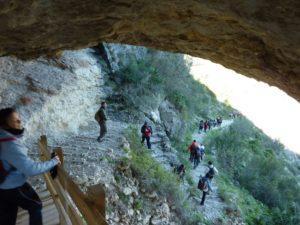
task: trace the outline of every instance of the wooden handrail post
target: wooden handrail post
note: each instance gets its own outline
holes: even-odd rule
[[[96,184],[98,185],[89,186],[87,191],[87,195],[89,203],[90,204],[92,209],[98,212],[105,218],[105,192],[102,184]]]
[[[58,147],[53,150],[58,156],[61,162],[61,165],[59,166],[63,167],[64,162],[64,158],[63,151],[61,147]]]
[[[63,168],[64,159],[63,154],[62,148],[55,148],[54,151],[59,157],[62,164],[58,168],[57,179],[53,180],[48,173],[44,175],[48,188],[51,192],[52,196],[55,201],[63,223],[68,224],[72,221],[72,225],[84,225],[83,221],[81,218],[81,214],[88,225],[107,225],[105,218],[105,193],[103,188],[101,184],[93,186],[88,188],[88,195],[84,194],[70,176]],[[42,160],[50,160],[50,152],[48,151],[47,140],[46,136],[42,135],[38,143]],[[77,210],[81,211],[79,215]],[[73,207],[76,205],[77,209]],[[72,200],[71,202],[70,197]]]

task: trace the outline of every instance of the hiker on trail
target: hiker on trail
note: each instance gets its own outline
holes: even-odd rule
[[[207,123],[208,127],[209,131],[210,130],[212,126],[212,122],[210,118]]]
[[[19,115],[13,108],[0,109],[0,225],[15,225],[18,211],[18,206],[28,211],[29,217],[30,225],[42,225],[42,203],[39,197],[35,191],[27,181],[27,177],[38,175],[49,171],[56,165],[60,164],[60,160],[57,156],[48,161],[42,162],[35,162],[28,157],[28,150],[22,142],[22,137],[24,132]]]
[[[217,122],[216,119],[212,119],[212,126],[215,127],[217,126]]]
[[[208,127],[208,123],[207,119],[204,123],[204,132],[207,132]]]
[[[200,205],[204,205],[205,200],[206,196],[207,195],[211,192],[213,192],[212,188],[211,187],[211,183],[214,176],[218,174],[218,170],[216,169],[211,161],[208,162],[208,167],[206,171],[205,172],[205,176],[203,177],[201,176],[198,183],[198,188],[203,191],[202,198]]]
[[[198,146],[198,142],[197,144],[196,140],[193,140],[193,141],[189,147],[188,146],[188,150],[190,153],[190,159],[189,157],[190,162],[191,162],[193,163],[195,158],[196,152]]]
[[[199,155],[201,162],[203,160],[205,152],[205,146],[202,144],[200,144],[200,149],[199,147],[200,151]]]
[[[218,117],[217,120],[217,125],[220,126],[221,126],[222,122],[222,118],[220,117]]]
[[[146,140],[148,149],[151,149],[151,145],[150,138],[152,134],[152,130],[151,126],[148,125],[147,122],[144,122],[144,124],[141,128],[142,138],[141,142],[143,145],[146,138]]]
[[[178,166],[175,166],[173,172],[177,174],[178,174],[180,180],[183,180],[185,173],[185,166],[182,164]]]
[[[194,156],[194,161],[193,159],[194,165],[194,169],[196,169],[199,164],[200,160],[200,153],[201,155],[200,150],[200,145],[197,145],[196,150]]]
[[[207,194],[208,196],[209,192],[212,192],[213,191],[211,187],[211,183],[209,179],[206,177],[204,177],[200,176],[198,183],[198,190],[199,188],[202,192],[202,197],[200,205],[202,205],[203,207],[206,197]]]
[[[199,133],[201,133],[203,131],[204,127],[204,122],[202,119],[199,124]]]
[[[97,139],[98,142],[102,142],[104,137],[107,132],[107,128],[106,123],[107,119],[106,112],[107,105],[105,101],[101,102],[101,106],[99,110],[97,111],[95,115],[95,119],[98,123],[100,126],[100,134],[98,138]]]
[[[211,160],[210,162],[209,160],[207,168],[205,171],[205,177],[209,178],[210,182],[216,174],[217,175],[218,175],[218,171],[213,164]]]

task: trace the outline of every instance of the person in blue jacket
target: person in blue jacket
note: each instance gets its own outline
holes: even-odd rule
[[[28,177],[38,175],[49,171],[56,165],[60,164],[60,159],[56,157],[48,161],[42,162],[35,162],[28,157],[28,149],[23,145],[21,141],[24,131],[19,114],[12,108],[0,109],[0,159],[3,169],[8,173],[0,184],[0,225],[15,225],[17,216],[18,206],[28,211],[30,225],[42,225],[42,203],[39,197],[33,188],[26,181]]]

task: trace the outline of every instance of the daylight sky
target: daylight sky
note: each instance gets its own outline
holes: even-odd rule
[[[300,103],[295,100],[276,87],[269,86],[268,84],[251,79],[226,68],[218,64],[212,63],[211,61],[193,57],[193,64],[191,70],[191,72],[195,79],[206,85],[209,89],[215,93],[219,101],[228,101],[230,105],[238,110],[254,123],[257,127],[261,128],[267,135],[274,139],[278,139],[290,150],[299,154],[300,154]]]

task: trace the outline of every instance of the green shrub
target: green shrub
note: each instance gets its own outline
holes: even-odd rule
[[[248,191],[242,188],[235,186],[225,174],[221,173],[217,180],[218,186],[220,193],[221,198],[231,207],[230,211],[235,211],[240,212],[245,221],[249,225],[269,225],[271,216],[268,208],[260,202],[255,199]]]
[[[143,201],[140,199],[136,199],[134,202],[133,206],[135,210],[141,210],[143,207]]]
[[[185,59],[183,55],[150,50],[142,59],[137,59],[134,55],[129,53],[128,56],[130,63],[122,67],[114,74],[115,79],[118,84],[115,90],[122,94],[126,107],[136,111],[150,108],[157,108],[159,103],[156,99],[168,99],[179,110],[183,119],[188,120],[192,118],[196,115],[199,115],[204,118],[212,117],[225,114],[230,110],[228,106],[222,105],[216,101],[215,95],[204,86],[197,81],[196,82],[190,74],[190,69],[191,63]]]
[[[216,154],[217,164],[221,171],[226,173],[231,182],[236,184],[236,187],[247,190],[254,198],[260,201],[271,209],[271,213],[268,214],[272,221],[268,224],[283,224],[287,225],[300,224],[300,203],[299,180],[294,176],[293,172],[296,168],[292,171],[289,170],[293,165],[288,166],[282,152],[285,151],[282,145],[277,142],[270,139],[245,119],[238,119],[229,128],[212,132],[209,133],[205,140],[208,149],[212,149],[216,150]]]

